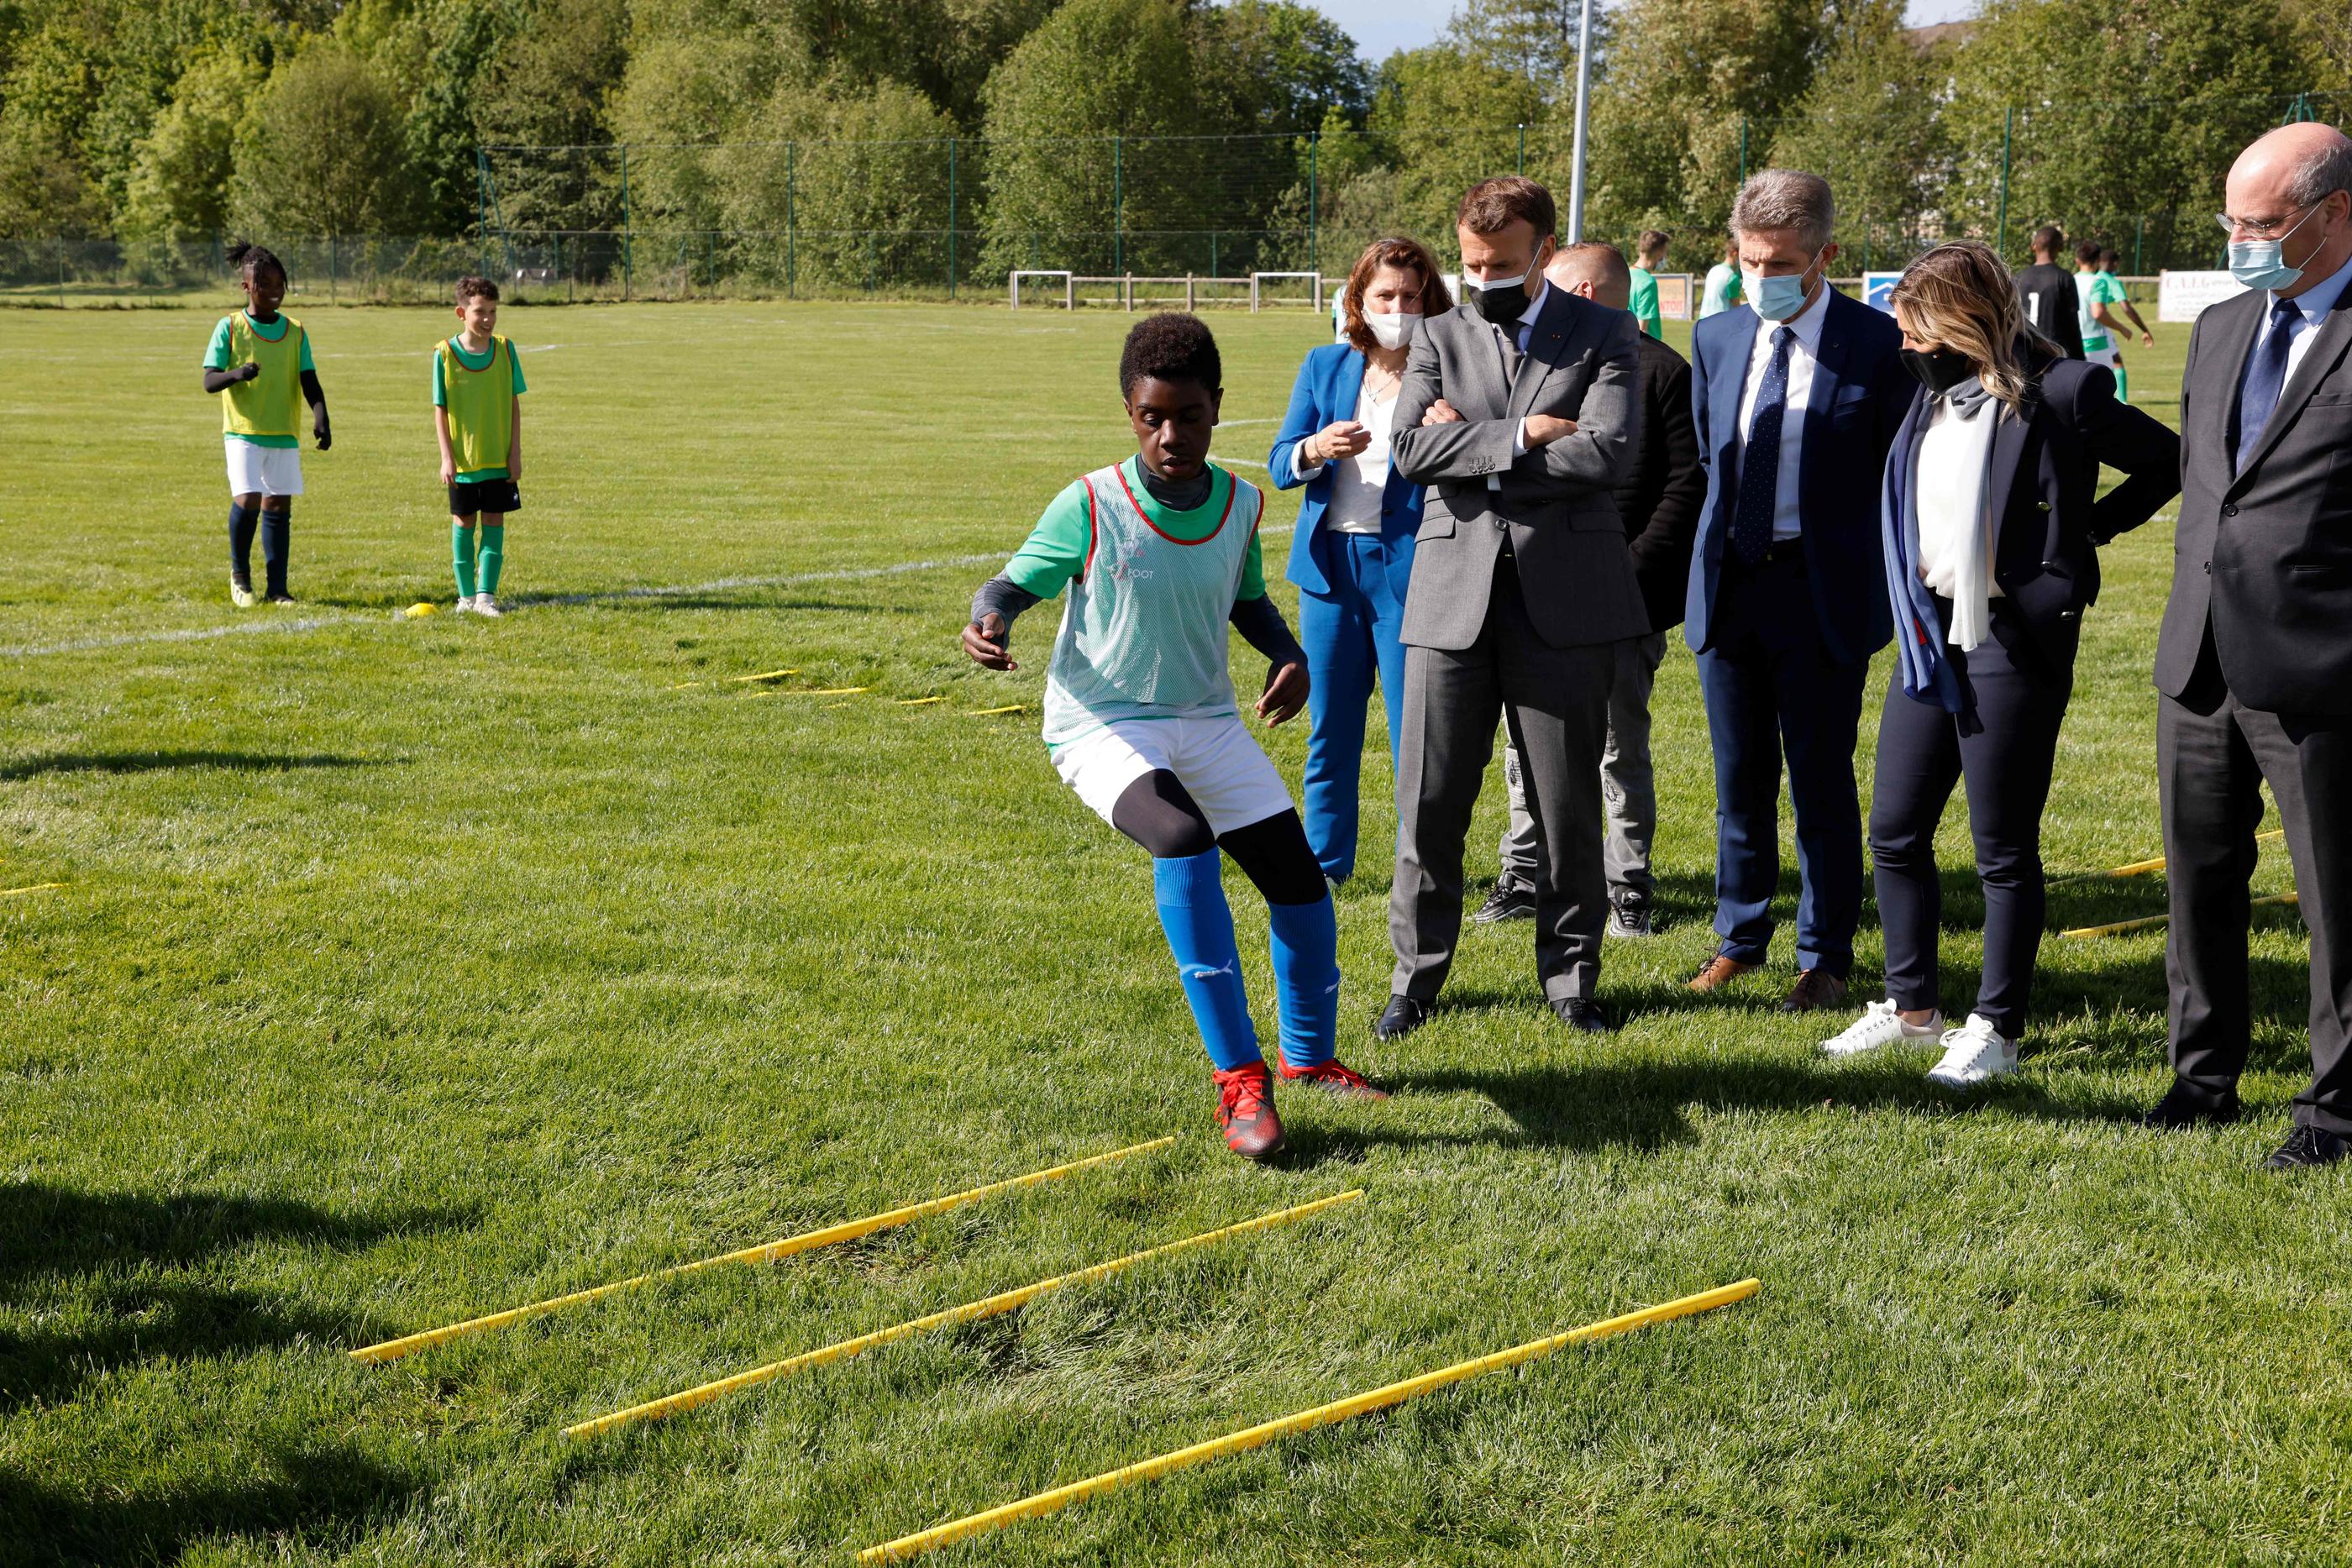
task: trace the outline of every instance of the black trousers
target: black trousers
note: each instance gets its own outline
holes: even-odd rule
[[[2072,667],[2054,668],[2015,609],[1995,600],[1990,639],[1971,653],[1945,649],[1984,727],[1963,737],[1957,716],[1905,695],[1898,678],[1888,688],[1878,738],[1869,837],[1885,947],[1887,996],[1904,1009],[1937,1008],[1940,892],[1934,851],[1934,835],[1955,785],[1965,779],[1968,810],[1985,906],[1983,965],[1975,1009],[2011,1040],[2023,1031],[2046,904],[2039,837],[2060,730],[2071,695]]]
[[[2245,1065],[2252,1027],[2248,964],[2249,883],[2257,862],[2256,832],[2263,814],[2259,788],[2266,780],[2278,804],[2310,946],[2309,1041],[2315,1077],[2294,1104],[2294,1122],[2352,1136],[2352,716],[2280,714],[2247,708],[2227,692],[2208,634],[2198,674],[2180,699],[2159,695],[2158,738],[2169,910],[2167,953],[2171,1061],[2179,1079],[2192,1092],[2212,1099],[2233,1087]]]

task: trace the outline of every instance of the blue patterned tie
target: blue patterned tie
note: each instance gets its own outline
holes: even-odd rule
[[[1740,561],[1751,565],[1760,562],[1771,547],[1776,509],[1781,434],[1787,397],[1793,329],[1784,326],[1774,329],[1772,352],[1754,406],[1741,472],[1731,532],[1731,543]]]
[[[2233,472],[2242,472],[2283,393],[2293,333],[2302,321],[2301,310],[2290,300],[2278,300],[2273,305],[2268,331],[2256,347],[2241,397]]]

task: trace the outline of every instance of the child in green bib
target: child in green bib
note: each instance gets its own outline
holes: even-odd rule
[[[1258,537],[1263,494],[1207,459],[1223,390],[1220,356],[1208,327],[1189,314],[1150,316],[1129,334],[1120,366],[1121,392],[1139,450],[1130,459],[1085,475],[1059,495],[1004,570],[979,591],[961,643],[981,665],[1011,671],[1010,625],[1026,608],[1069,591],[1049,664],[1044,701],[1045,742],[1056,771],[1088,807],[1153,856],[1155,904],[1191,1009],[1213,1063],[1220,1124],[1231,1149],[1249,1159],[1272,1158],[1285,1146],[1269,1072],[1250,1019],[1219,851],[1230,853],[1268,902],[1283,1078],[1329,1092],[1379,1098],[1381,1092],[1335,1058],[1339,982],[1333,904],[1286,786],[1244,726],[1229,672],[1229,624],[1270,662],[1255,715],[1272,726],[1297,715],[1308,697],[1306,657],[1265,592]]]
[[[457,612],[501,615],[495,595],[503,565],[505,519],[520,506],[522,397],[527,389],[512,343],[494,332],[499,298],[498,287],[487,278],[468,276],[456,285],[456,309],[462,329],[438,346],[432,361],[433,400],[443,483],[447,487]],[[476,547],[476,517],[479,518],[478,555]]]
[[[328,416],[307,333],[299,322],[279,312],[289,282],[283,263],[266,248],[239,243],[227,251],[227,259],[237,270],[248,306],[217,323],[203,363],[203,389],[221,398],[230,500],[231,600],[241,610],[256,603],[250,573],[250,552],[257,527],[267,570],[266,597],[272,604],[292,604],[288,586],[291,498],[303,493],[297,422],[301,402],[310,406],[314,444],[323,453],[332,444]]]

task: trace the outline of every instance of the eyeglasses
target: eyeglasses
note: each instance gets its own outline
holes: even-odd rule
[[[2297,208],[2272,220],[2259,221],[2233,217],[2224,213],[2215,214],[2217,223],[2233,236],[2242,232],[2249,237],[2257,240],[2266,240],[2281,237],[2283,228],[2299,213],[2308,209]]]

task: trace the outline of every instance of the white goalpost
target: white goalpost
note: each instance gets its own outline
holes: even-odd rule
[[[1008,282],[1011,308],[1019,309],[1022,306],[1022,283],[1024,278],[1059,279],[1060,284],[1061,303],[1066,309],[1075,309],[1075,295],[1074,274],[1068,270],[1045,269],[1012,269]]]
[[[1310,307],[1318,311],[1323,308],[1322,277],[1318,271],[1254,271],[1250,276],[1250,310],[1256,312],[1263,308],[1262,287],[1266,282],[1276,280],[1306,280],[1310,284],[1309,299]]]

